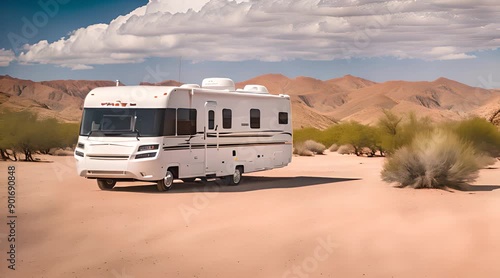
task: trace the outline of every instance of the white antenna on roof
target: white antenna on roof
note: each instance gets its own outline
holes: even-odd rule
[[[116,86],[119,86],[120,82],[119,80],[116,80]]]

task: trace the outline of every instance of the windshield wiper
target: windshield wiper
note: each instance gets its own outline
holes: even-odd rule
[[[137,141],[140,141],[139,137],[140,135],[138,128],[137,130],[136,128],[134,132],[136,133],[136,137]]]

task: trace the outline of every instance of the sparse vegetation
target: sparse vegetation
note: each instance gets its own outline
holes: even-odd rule
[[[443,129],[436,129],[429,133],[419,134],[412,143],[399,149],[391,156],[387,160],[384,166],[381,174],[384,181],[389,182],[397,182],[403,187],[409,186],[415,188],[441,188],[448,187],[462,190],[467,188],[468,184],[477,178],[479,169],[485,165],[489,160],[483,155],[477,152],[472,143],[461,140],[460,137],[453,132]]]
[[[324,154],[324,152],[326,149],[326,147],[322,144],[312,140],[308,140],[304,142],[304,144],[305,148],[311,151],[315,154]]]
[[[326,149],[326,147],[322,144],[312,140],[308,140],[300,143],[296,143],[294,146],[294,154],[296,154],[302,156],[313,156],[317,154],[323,154]]]
[[[470,119],[446,125],[444,125],[454,131],[461,139],[469,142],[473,144],[475,148],[479,151],[487,154],[493,157],[500,157],[500,132],[496,126],[484,119],[478,118],[472,118]]]
[[[294,154],[301,156],[314,156],[314,153],[306,148],[304,144],[303,143],[299,143],[294,146],[293,153]]]
[[[329,151],[332,152],[337,152],[339,148],[340,147],[336,144],[332,144],[329,148]]]
[[[384,181],[391,182],[397,182],[401,187],[426,188],[446,188],[465,189],[469,183],[476,180],[479,170],[483,167],[495,163],[494,157],[500,157],[500,129],[486,119],[474,118],[462,121],[439,124],[435,124],[428,118],[419,118],[411,112],[407,117],[400,117],[388,111],[384,111],[384,115],[375,126],[364,125],[353,121],[337,124],[323,131],[312,129],[305,131],[297,138],[297,145],[302,147],[301,152],[305,155],[313,155],[316,151],[306,147],[304,138],[313,138],[324,145],[331,144],[330,151],[336,151],[340,154],[351,154],[373,156],[378,151],[382,156],[387,155],[388,157],[381,174]]]
[[[353,146],[348,144],[349,145],[341,145],[338,149],[337,151],[338,153],[343,155],[348,154],[354,154],[355,151]]]
[[[60,148],[71,147],[76,144],[78,133],[78,124],[65,123],[61,123],[54,119],[47,119],[39,120],[35,114],[25,111],[19,112],[3,111],[0,116],[0,152],[2,160],[18,160],[17,153],[23,153],[25,161],[34,161],[33,154],[37,151],[48,154],[51,148]]]
[[[294,132],[294,141],[296,144],[312,140],[316,141],[322,144],[323,146],[328,145],[332,146],[334,144],[338,146],[343,145],[350,144],[354,151],[353,153],[359,156],[363,154],[363,149],[368,148],[368,155],[372,156],[378,151],[383,152],[380,143],[379,132],[377,128],[365,125],[352,121],[351,122],[341,123],[333,126],[325,130],[309,129],[299,130]]]
[[[397,116],[391,112],[387,111],[384,111],[384,116],[379,121],[377,125],[378,130],[379,142],[381,149],[385,154],[390,155],[403,146],[408,146],[418,134],[431,132],[434,127],[431,120],[427,117],[419,118],[413,113],[408,114],[407,119]]]

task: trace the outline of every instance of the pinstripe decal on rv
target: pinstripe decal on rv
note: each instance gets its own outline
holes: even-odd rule
[[[270,142],[266,143],[253,143],[231,144],[219,144],[219,148],[241,147],[244,146],[248,147],[253,146],[275,145],[291,145],[291,142]],[[182,145],[163,147],[164,152],[165,151],[180,150],[191,149],[203,149],[205,148],[205,144],[197,144],[195,145]],[[207,144],[207,148],[216,148],[218,144]]]

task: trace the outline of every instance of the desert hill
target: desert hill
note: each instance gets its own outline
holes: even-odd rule
[[[410,82],[406,81],[391,81],[380,83],[349,75],[324,81],[308,77],[289,78],[280,74],[265,74],[236,84],[238,89],[250,84],[264,84],[272,94],[289,94],[292,101],[293,116],[292,120],[294,128],[309,127],[325,128],[339,121],[354,120],[364,123],[374,123],[383,114],[384,108],[399,114],[412,111],[421,116],[427,116],[437,121],[466,118],[471,115],[477,115],[489,119],[500,107],[500,90],[490,90],[473,87],[445,78],[440,78],[433,81]],[[7,76],[0,76],[0,109],[6,108],[16,110],[28,109],[37,113],[42,117],[53,117],[68,121],[79,121],[84,98],[92,88],[107,86],[115,86],[115,81],[62,80],[37,82]],[[141,83],[141,85],[176,86],[182,84],[172,79],[157,83]]]
[[[354,120],[367,124],[376,122],[379,117],[383,115],[383,110],[390,110],[397,114],[413,112],[420,116],[427,116],[436,121],[463,119],[474,114],[487,118],[488,114],[492,114],[495,107],[500,108],[494,100],[500,96],[500,90],[489,90],[473,87],[445,78],[439,78],[433,81],[410,82],[406,81],[391,81],[378,83],[350,75],[324,81],[306,77],[300,77],[291,79],[281,75],[264,75],[238,84],[243,85],[254,83],[258,83],[272,88],[271,92],[276,92],[289,94],[293,101],[294,113],[300,111],[306,107],[313,111],[317,112],[320,116],[339,121]]]
[[[496,91],[473,87],[451,80],[444,78],[440,78],[431,82],[424,82],[390,81],[377,84],[351,91],[349,95],[350,101],[327,114],[336,118],[344,120],[351,119],[366,123],[373,122],[377,117],[381,115],[382,109],[387,109],[399,114],[412,111],[421,116],[428,116],[434,120],[439,121],[447,119],[459,119],[469,116],[471,112],[486,104],[490,100],[500,94]]]
[[[153,86],[179,86],[183,84],[177,81],[171,80],[165,80],[167,81],[157,82],[159,83],[142,82],[138,85]]]
[[[0,76],[0,108],[15,110],[22,110],[26,109],[38,113],[40,117],[52,117],[60,119],[64,121],[79,121],[81,116],[81,108],[83,100],[89,91],[96,87],[111,86],[115,86],[115,81],[98,81],[76,80],[63,80],[36,82],[29,80],[19,79],[7,76]]]

